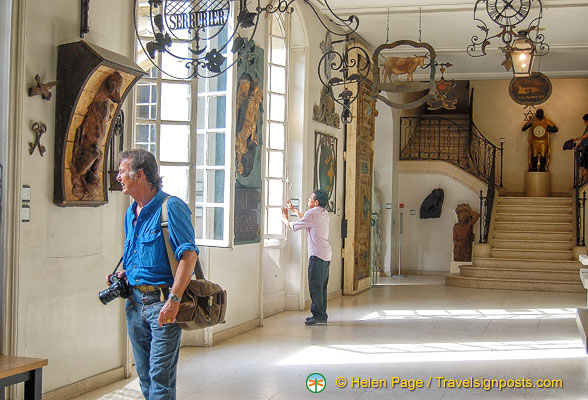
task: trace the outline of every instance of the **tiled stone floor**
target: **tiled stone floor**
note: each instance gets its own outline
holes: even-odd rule
[[[387,283],[352,297],[346,296],[329,301],[329,323],[325,326],[306,327],[303,323],[306,312],[285,312],[265,319],[264,326],[208,348],[182,348],[178,372],[178,399],[234,400],[241,399],[423,399],[588,399],[588,360],[576,328],[575,307],[586,307],[586,294],[486,290],[446,287],[440,277],[412,277],[384,278],[379,282]],[[510,388],[485,390],[481,388],[451,388],[464,383],[470,378],[504,380],[512,385],[516,379],[529,379],[535,386],[539,379],[560,379],[564,388]],[[133,377],[83,395],[76,399],[141,399],[137,378]],[[320,393],[311,393],[306,386],[307,377],[314,372],[325,376],[326,388]],[[358,378],[385,380],[387,388],[351,388],[351,381]],[[422,380],[425,387],[412,390],[391,385],[394,377],[406,380]],[[346,388],[337,387],[336,382],[341,376],[347,380]],[[445,378],[446,386],[439,384]]]

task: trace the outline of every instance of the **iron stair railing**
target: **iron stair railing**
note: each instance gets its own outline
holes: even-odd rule
[[[576,219],[576,242],[577,246],[585,246],[585,230],[586,226],[585,221],[586,192],[584,189],[582,196],[579,195],[585,183],[584,173],[587,171],[582,171],[580,164],[580,157],[584,157],[581,149],[580,151],[577,146],[574,150],[574,181],[576,209],[575,217]]]

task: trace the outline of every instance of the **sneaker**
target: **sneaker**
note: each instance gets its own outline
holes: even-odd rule
[[[313,316],[309,316],[307,317],[306,317],[305,321],[307,321],[315,317]]]
[[[314,317],[311,317],[311,318],[305,321],[305,325],[314,325],[321,324],[319,325],[327,324],[327,320],[319,320]]]

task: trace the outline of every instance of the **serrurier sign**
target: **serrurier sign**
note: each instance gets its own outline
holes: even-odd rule
[[[205,0],[186,1],[184,0],[166,0],[165,5],[165,19],[167,27],[172,31],[183,30],[196,30],[207,27],[218,26],[222,26],[226,24],[230,14],[229,9],[229,1],[225,0],[218,1],[211,3]]]

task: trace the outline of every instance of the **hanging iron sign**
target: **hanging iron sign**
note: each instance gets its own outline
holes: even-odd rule
[[[211,9],[207,9],[209,1],[191,1],[167,0],[165,3],[165,16],[166,24],[170,31],[181,30],[196,30],[207,27],[218,26],[226,25],[229,14],[229,0],[217,2]]]
[[[512,79],[509,86],[509,93],[512,99],[517,103],[523,105],[535,105],[543,103],[550,97],[552,90],[552,86],[548,77],[541,73],[537,72],[528,77],[520,77]]]

